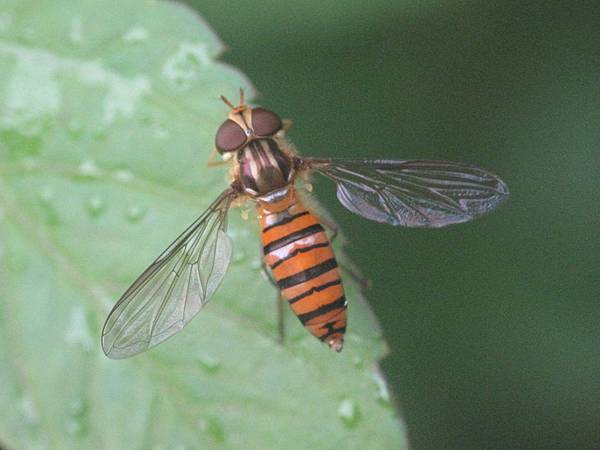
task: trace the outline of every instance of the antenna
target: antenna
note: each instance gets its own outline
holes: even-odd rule
[[[220,98],[222,101],[232,109],[235,109],[234,105],[223,95],[221,95]]]
[[[242,88],[241,87],[239,91],[240,93],[240,102],[238,106],[235,106],[223,95],[220,96],[220,99],[233,110],[234,113],[238,113],[245,110],[246,109],[246,105],[244,103],[244,96],[245,98],[244,92]]]

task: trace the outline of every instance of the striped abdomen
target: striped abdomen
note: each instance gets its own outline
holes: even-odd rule
[[[339,269],[328,238],[317,218],[304,207],[298,199],[293,199],[287,208],[278,212],[271,212],[261,207],[259,213],[265,262],[271,269],[283,296],[289,303],[292,309],[304,326],[314,335],[326,343],[334,350],[341,351],[347,322],[346,313],[346,302]]]

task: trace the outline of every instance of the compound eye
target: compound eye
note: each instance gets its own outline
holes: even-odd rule
[[[220,126],[216,134],[215,144],[218,150],[222,152],[226,152],[235,150],[242,146],[246,141],[247,137],[243,129],[236,123],[229,119]]]
[[[261,136],[268,136],[273,135],[282,128],[282,122],[278,115],[270,111],[263,108],[254,108],[252,111],[252,127],[256,135]]]

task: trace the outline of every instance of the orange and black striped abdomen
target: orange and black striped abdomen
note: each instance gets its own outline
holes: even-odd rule
[[[281,292],[303,325],[314,335],[326,343],[334,350],[341,351],[347,322],[346,311],[346,302],[339,269],[327,235],[315,215],[306,210],[299,200],[295,200],[293,204],[282,212],[271,212],[263,210],[259,212],[265,262],[270,268]]]

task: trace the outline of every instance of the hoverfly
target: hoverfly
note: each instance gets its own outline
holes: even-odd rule
[[[220,98],[231,108],[227,120],[218,127],[211,161],[217,153],[231,162],[230,184],[197,220],[188,227],[139,277],[125,292],[109,314],[102,331],[102,344],[105,355],[117,359],[129,357],[148,350],[177,333],[196,315],[218,288],[227,270],[232,254],[232,243],[226,232],[228,210],[234,201],[249,200],[255,203],[260,224],[264,263],[270,276],[304,327],[336,352],[342,351],[347,320],[346,314],[347,304],[338,266],[327,234],[319,217],[304,205],[295,187],[298,176],[314,171],[337,183],[337,199],[349,210],[368,219],[397,226],[435,228],[472,220],[496,208],[509,194],[506,184],[495,175],[472,165],[448,161],[320,158],[301,157],[292,149],[285,136],[288,126],[277,114],[264,108],[245,105],[242,90],[239,105],[235,106],[225,98]]]

